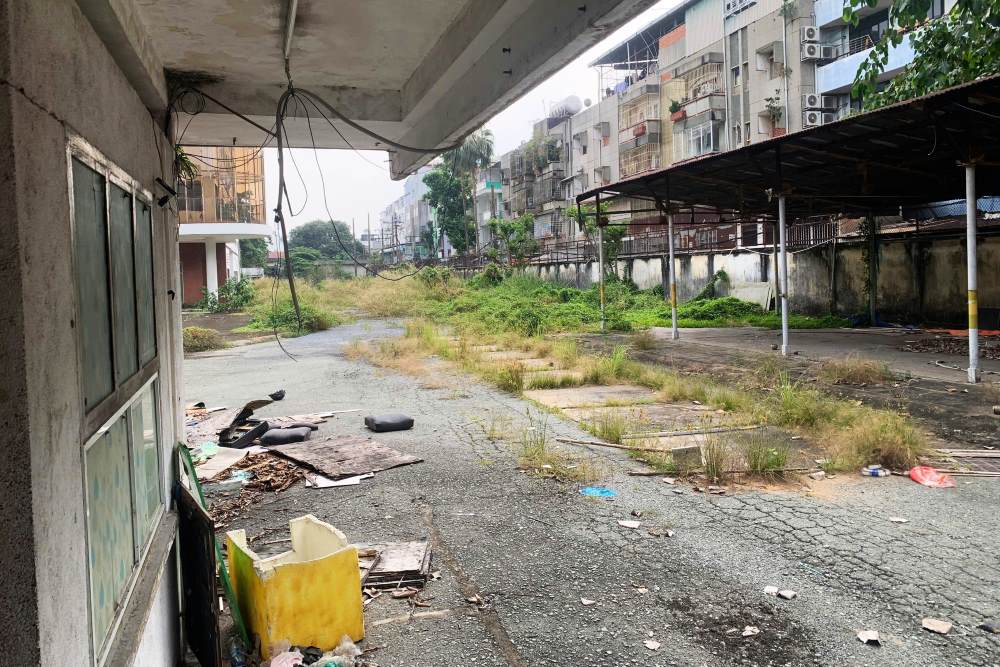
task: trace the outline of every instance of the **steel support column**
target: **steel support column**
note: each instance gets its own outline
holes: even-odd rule
[[[606,323],[605,312],[605,287],[604,264],[603,227],[601,223],[600,200],[600,196],[598,193],[595,198],[595,220],[598,231],[598,249],[599,271],[599,285],[600,315],[601,333],[605,332]]]
[[[967,164],[965,168],[966,194],[966,236],[967,254],[968,336],[969,356],[968,379],[969,383],[977,383],[979,379],[979,367],[977,273],[977,218],[976,197],[975,164]]]
[[[781,324],[782,336],[781,353],[784,357],[789,355],[788,299],[788,280],[786,234],[785,195],[780,194],[778,200],[779,256],[778,254],[781,310]]]
[[[673,214],[672,212],[667,215],[668,225],[668,260],[669,264],[668,269],[669,295],[671,307],[671,315],[672,329],[671,338],[676,341],[679,337],[679,333],[677,319],[677,300],[675,270],[675,258],[673,224]]]

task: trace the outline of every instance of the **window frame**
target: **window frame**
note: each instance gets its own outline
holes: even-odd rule
[[[81,402],[80,479],[84,513],[84,540],[89,658],[88,664],[102,666],[107,662],[136,590],[136,584],[147,563],[157,530],[168,510],[168,500],[165,470],[163,431],[165,417],[161,412],[163,386],[160,380],[160,356],[163,352],[157,333],[156,282],[156,249],[159,236],[156,228],[152,193],[139,182],[79,135],[71,134],[67,138],[66,157],[70,235],[75,240],[77,231],[73,166],[74,159],[105,178],[104,199],[107,229],[104,241],[108,264],[106,288],[109,294],[109,317],[113,323],[117,315],[114,294],[113,263],[109,196],[113,184],[131,194],[131,215],[133,275],[136,267],[135,244],[140,206],[146,206],[150,212],[149,239],[149,260],[151,264],[152,300],[151,304],[154,352],[150,361],[143,363],[139,346],[138,285],[134,285],[137,371],[130,377],[115,385],[110,394],[91,406],[85,405],[83,338],[78,291],[78,262],[76,243],[71,244],[70,267],[74,288],[72,316],[75,323],[77,382]],[[130,409],[140,401],[147,389],[151,390],[156,437],[158,507],[150,519],[149,534],[141,545],[136,539],[135,477],[132,428],[127,429],[131,527],[133,535],[133,565],[123,587],[123,594],[106,634],[99,642],[94,636],[95,619],[92,607],[92,575],[90,561],[89,490],[86,452],[125,414],[131,427]],[[117,366],[114,353],[115,334],[113,325],[109,331],[112,352],[110,360],[113,379]]]
[[[152,210],[152,194],[137,181],[79,136],[70,136],[67,149],[67,176],[69,191],[70,232],[74,239],[76,234],[76,216],[74,198],[73,159],[77,160],[104,176],[106,180],[105,197],[105,209],[108,213],[108,232],[105,242],[109,268],[108,277],[109,296],[113,297],[113,278],[111,270],[112,257],[109,202],[110,185],[116,185],[132,194],[132,216],[131,220],[133,243],[137,228],[137,211],[139,206],[146,206]],[[110,394],[92,406],[81,406],[84,414],[83,435],[86,441],[109,420],[121,405],[130,401],[160,369],[160,350],[158,345],[151,361],[144,364],[138,358],[138,371],[113,389]],[[150,224],[151,261],[155,259],[156,235],[155,224]],[[71,252],[71,268],[75,284],[78,261],[75,244]],[[80,396],[84,395],[82,360],[78,355],[78,373]],[[156,274],[154,265],[153,282],[154,287],[153,320],[154,340],[156,329],[155,287]],[[74,298],[74,322],[81,322],[78,299]],[[114,299],[110,298],[110,316],[113,323],[117,315]],[[77,347],[82,350],[82,327],[77,325]],[[112,349],[115,345],[113,326],[110,333]],[[112,354],[112,377],[114,377],[115,361]],[[138,328],[138,316],[135,323]]]

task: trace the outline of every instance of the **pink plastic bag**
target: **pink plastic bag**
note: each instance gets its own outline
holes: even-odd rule
[[[911,479],[925,486],[937,488],[953,488],[957,485],[951,476],[941,473],[932,467],[924,466],[915,466],[908,472]]]
[[[302,652],[297,651],[286,651],[272,657],[270,663],[270,667],[296,667],[302,665],[303,656]]]

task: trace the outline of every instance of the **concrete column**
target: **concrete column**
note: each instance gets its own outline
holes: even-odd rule
[[[788,284],[786,240],[785,197],[782,193],[778,198],[779,216],[779,253],[778,257],[779,267],[780,294],[781,308],[781,320],[782,336],[781,353],[784,357],[789,355],[788,301]]]
[[[205,261],[206,270],[206,288],[209,293],[218,294],[218,275],[216,242],[208,241],[205,244],[206,262]]]
[[[669,289],[671,308],[671,338],[676,341],[679,337],[679,333],[677,321],[677,298],[676,287],[675,264],[674,236],[673,225],[673,215],[671,212],[668,216],[668,273]]]
[[[965,165],[966,191],[966,225],[967,247],[967,275],[969,354],[968,381],[973,384],[979,382],[978,339],[978,310],[977,287],[977,221],[976,198],[975,164]]]

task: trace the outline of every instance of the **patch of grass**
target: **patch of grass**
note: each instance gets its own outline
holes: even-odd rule
[[[787,465],[790,454],[790,450],[788,446],[782,443],[775,444],[769,441],[763,433],[753,433],[742,438],[742,445],[744,460],[748,471],[752,474],[766,477],[781,476]]]
[[[706,438],[701,447],[703,462],[703,471],[706,477],[711,481],[721,481],[729,468],[731,460],[731,454],[727,444],[719,437],[710,436]]]
[[[708,395],[706,383],[694,377],[684,376],[674,373],[665,373],[659,390],[658,399],[667,402],[696,401],[706,404]]]
[[[509,363],[500,365],[496,368],[492,375],[493,382],[501,390],[518,396],[524,389],[524,370],[522,365],[518,363]]]
[[[576,365],[580,356],[578,342],[574,339],[563,339],[553,342],[552,347],[551,354],[563,368],[571,368]]]
[[[192,326],[183,328],[183,348],[185,352],[199,352],[223,349],[228,347],[218,331],[212,329],[201,327]]]
[[[526,389],[555,389],[573,387],[579,386],[583,384],[583,379],[576,375],[569,373],[561,373],[557,371],[552,373],[527,375]]]
[[[656,337],[648,330],[642,330],[632,336],[631,340],[632,344],[636,349],[643,350],[649,350],[656,347]]]
[[[624,345],[616,345],[610,355],[601,355],[593,359],[584,375],[585,381],[590,384],[607,385],[626,379],[626,369],[628,369],[628,351]]]
[[[852,354],[842,359],[828,360],[821,363],[818,374],[820,379],[831,384],[872,385],[882,384],[894,380],[893,375],[888,365],[884,362],[862,358]]]
[[[877,463],[894,470],[907,469],[918,462],[918,457],[927,451],[928,446],[926,436],[905,416],[885,411],[868,410],[866,415],[848,427],[830,434],[830,438],[833,442],[834,459],[839,467],[861,467],[865,465]]]
[[[508,438],[510,429],[513,421],[507,416],[491,412],[485,418],[477,419],[476,422],[482,431],[484,437],[488,440],[492,442],[504,440]]]
[[[603,411],[594,417],[593,421],[588,421],[581,424],[584,429],[596,437],[609,443],[621,444],[624,435],[630,432],[631,421],[625,413],[618,411]]]
[[[534,413],[529,411],[527,415],[528,423],[522,431],[518,448],[518,462],[520,468],[538,477],[552,478],[562,481],[593,482],[600,477],[592,463],[571,457],[550,448],[547,417],[544,413]]]

